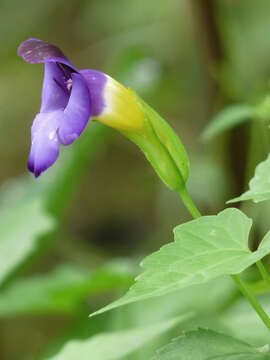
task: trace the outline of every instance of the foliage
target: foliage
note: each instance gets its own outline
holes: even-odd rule
[[[0,148],[1,152],[0,195],[0,359],[11,360],[101,359],[144,360],[262,360],[270,358],[269,326],[270,302],[268,202],[270,191],[270,99],[269,95],[270,47],[268,37],[270,4],[268,0],[216,1],[193,0],[177,1],[75,1],[51,0],[44,2],[31,0],[2,2],[0,6],[1,68],[0,96],[1,114]],[[32,120],[39,108],[42,76],[41,67],[23,64],[16,54],[19,43],[32,36],[55,43],[81,68],[91,68],[103,71],[128,87],[143,111],[146,133],[117,132],[93,121],[79,139],[68,148],[63,148],[58,163],[37,180],[25,174],[30,142],[29,132]],[[165,184],[180,193],[187,209],[181,206],[177,193],[162,186],[135,145],[123,138],[123,134],[137,144]],[[225,199],[230,203],[241,202],[238,208],[225,208]],[[189,192],[203,215],[202,217],[189,196]],[[138,265],[142,258],[142,273],[138,275]],[[197,219],[191,220],[186,210]],[[174,242],[170,235],[174,227]],[[244,191],[255,169],[255,174]]]
[[[266,354],[262,353],[259,349],[254,348],[249,345],[231,337],[211,331],[211,330],[200,329],[196,331],[189,332],[175,339],[169,344],[162,349],[159,350],[157,354],[152,360],[182,360],[190,358],[200,360],[220,359],[225,360],[247,359],[248,360],[264,360],[270,357]]]
[[[265,161],[260,163],[256,168],[254,177],[250,181],[249,186],[249,190],[240,196],[228,201],[228,203],[238,202],[239,201],[252,200],[256,203],[270,199],[270,179],[269,175],[270,171],[270,154]]]
[[[89,354],[91,354],[91,359],[96,360],[116,360],[136,350],[149,341],[166,331],[172,327],[176,326],[178,322],[185,319],[185,315],[182,318],[170,320],[157,324],[146,327],[135,329],[130,329],[113,333],[107,333],[99,334],[87,340],[76,341],[72,341],[65,345],[61,352],[55,356],[52,357],[51,360],[74,359],[74,357],[78,357],[83,360],[85,359],[89,359]]]
[[[48,274],[42,275],[37,275],[15,281],[3,291],[0,301],[0,316],[16,316],[30,313],[76,313],[81,306],[83,300],[88,296],[127,286],[132,283],[132,275],[127,268],[124,272],[120,263],[115,263],[110,264],[93,272],[91,272],[83,268],[65,265],[59,266],[53,271]]]
[[[203,141],[208,141],[220,134],[231,129],[231,128],[253,118],[256,114],[255,109],[249,105],[241,104],[236,104],[226,108],[212,119],[212,120],[205,129],[201,136]]]
[[[23,262],[38,248],[40,237],[53,229],[55,224],[53,220],[45,211],[42,205],[41,199],[35,198],[25,203],[20,203],[14,204],[1,212],[1,219],[0,224],[1,228],[0,233],[0,259],[1,263],[0,270],[0,281],[1,283]]]
[[[159,296],[190,286],[203,283],[222,275],[229,274],[238,274],[263,257],[270,253],[270,231],[263,239],[257,251],[251,252],[248,247],[248,238],[251,226],[251,220],[246,217],[243,213],[236,209],[227,209],[215,216],[205,216],[178,226],[174,229],[175,238],[175,242],[164,246],[157,252],[152,254],[142,262],[142,266],[146,271],[136,279],[136,282],[125,296],[113,303],[93,314],[98,314],[104,311],[136,301],[139,301],[150,297]]]

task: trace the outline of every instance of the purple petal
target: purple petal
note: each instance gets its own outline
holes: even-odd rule
[[[21,43],[18,49],[18,55],[23,57],[26,62],[33,64],[45,62],[58,62],[64,64],[72,69],[73,71],[78,72],[77,68],[68,60],[59,48],[52,44],[43,41],[38,39],[31,38]]]
[[[37,114],[32,126],[31,132],[32,134],[32,143],[30,155],[28,161],[28,169],[35,174],[35,177],[37,177],[44,171],[50,167],[55,162],[58,157],[59,153],[59,142],[58,138],[57,133],[61,119],[63,115],[63,111],[58,110],[51,112],[45,113],[41,113]]]
[[[69,145],[82,133],[86,126],[88,122],[90,115],[90,96],[88,88],[85,80],[81,75],[76,73],[71,73],[72,81],[72,88],[70,97],[67,105],[64,111],[64,117],[61,121],[58,134],[60,142],[64,145]]]
[[[107,81],[107,77],[104,73],[94,70],[89,69],[85,69],[80,71],[81,74],[85,79],[89,89],[91,104],[91,116],[97,116],[101,114],[105,107],[104,92],[105,86]]]
[[[64,109],[68,103],[69,95],[65,82],[65,78],[63,72],[56,63],[47,62],[45,65],[45,71],[43,83],[42,98],[42,103],[40,112],[51,111],[58,109]]]

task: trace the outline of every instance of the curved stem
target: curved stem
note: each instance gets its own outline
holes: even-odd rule
[[[232,278],[235,282],[244,296],[248,299],[250,303],[261,319],[269,330],[270,330],[270,319],[256,299],[248,289],[245,284],[242,280],[238,275],[231,275]]]
[[[269,288],[270,290],[270,276],[266,269],[265,268],[261,260],[260,259],[257,263],[256,261],[257,268],[258,268],[265,283]]]
[[[178,194],[179,194],[185,206],[194,219],[199,218],[201,215],[198,209],[191,198],[190,195],[187,190],[186,187],[182,188],[183,189],[178,190]]]

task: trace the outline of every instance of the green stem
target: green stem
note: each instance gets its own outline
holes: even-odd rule
[[[256,264],[258,268],[265,283],[269,288],[270,290],[270,276],[266,269],[265,268],[261,260],[259,260]]]
[[[201,215],[199,211],[191,198],[186,188],[186,187],[183,188],[179,190],[178,189],[178,194],[179,194],[185,206],[194,219],[199,218]]]
[[[245,284],[238,275],[231,275],[232,278],[235,282],[244,296],[248,299],[250,303],[261,319],[269,330],[270,330],[270,320],[268,316],[263,309],[256,299],[248,289]]]
[[[238,275],[230,275],[235,282],[244,296],[245,296],[266,326],[270,331],[270,319],[259,303]],[[194,219],[199,218],[201,215],[199,211],[194,203],[185,187],[178,192],[184,204]],[[258,260],[257,265],[266,283],[270,285],[270,279],[269,275],[260,260],[259,262]]]

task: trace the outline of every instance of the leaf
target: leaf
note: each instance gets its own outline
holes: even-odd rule
[[[211,330],[200,329],[198,330],[189,332],[175,339],[169,344],[157,351],[156,356],[151,360],[230,360],[264,360],[269,359],[270,354],[264,354],[250,345],[229,336],[218,333]]]
[[[248,237],[252,222],[246,215],[237,209],[233,208],[229,208],[214,216],[205,216],[178,226],[174,230],[175,238],[175,242],[163,246],[158,252],[154,253],[148,257],[142,262],[142,267],[146,270],[142,274],[138,276],[135,283],[123,297],[91,315],[94,315],[132,302],[166,294],[192,285],[204,283],[221,275],[236,274],[241,272],[270,252],[270,231],[264,238],[257,251],[251,252],[248,247]]]
[[[45,234],[53,229],[54,225],[54,221],[43,209],[41,198],[33,198],[25,202],[21,201],[15,202],[0,212],[0,284],[4,281],[7,276],[35,251],[38,246],[40,236]]]
[[[227,203],[232,203],[241,201],[252,200],[256,203],[270,199],[270,153],[265,161],[260,163],[256,168],[254,177],[250,180],[249,185],[249,190],[240,196],[228,201]]]
[[[67,343],[60,352],[47,360],[72,360],[76,359],[85,360],[119,360],[126,355],[140,348],[148,342],[176,325],[181,321],[188,319],[190,315],[184,315],[175,319],[169,320],[149,326],[108,333],[102,333],[86,340],[74,340]]]
[[[206,142],[210,140],[214,137],[225,131],[230,129],[248,120],[252,119],[255,115],[255,109],[251,106],[247,104],[235,104],[227,107],[216,115],[207,126],[203,132],[201,136],[202,140]]]
[[[233,354],[223,355],[211,358],[211,359],[208,360],[269,360],[270,358],[269,354],[263,354],[258,352],[258,353],[255,354],[251,353]]]
[[[121,269],[121,263],[114,262],[95,271],[91,272],[81,267],[64,265],[47,274],[33,276],[13,282],[9,287],[2,291],[0,299],[0,316],[4,316],[17,315],[29,313],[70,313],[74,312],[85,298],[91,294],[99,294],[112,289],[117,289],[128,286],[132,283],[132,274],[130,270],[126,269]]]
[[[47,175],[38,179],[34,179],[33,176],[24,176],[10,180],[1,187],[0,194],[0,263],[0,283],[17,267],[26,260],[35,251],[39,244],[39,238],[52,230],[56,224],[48,213],[59,216],[63,215],[72,196],[75,190],[82,173],[86,168],[84,164],[92,159],[97,149],[103,145],[104,137],[110,132],[103,126],[98,124],[94,124],[87,130],[78,143],[74,144],[73,151],[66,150],[64,159],[49,170]]]

